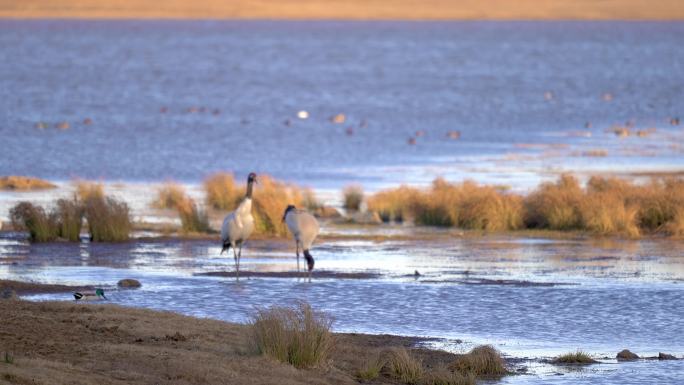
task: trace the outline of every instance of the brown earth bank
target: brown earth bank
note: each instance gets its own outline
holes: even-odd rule
[[[34,302],[19,300],[0,300],[0,353],[6,360],[0,363],[0,383],[19,384],[299,384],[356,384],[356,372],[375,354],[389,347],[412,347],[412,353],[423,361],[425,368],[436,367],[453,361],[457,356],[450,353],[413,347],[422,340],[416,338],[383,335],[335,334],[335,347],[327,363],[314,369],[300,370],[257,354],[251,342],[249,326],[213,320],[188,317],[173,313],[108,305],[67,302]],[[371,383],[394,383],[390,377],[380,376]]]
[[[560,19],[616,20],[620,19],[643,20],[684,20],[684,8],[679,0],[601,0],[420,0],[234,0],[230,1],[210,0],[189,1],[185,0],[169,0],[162,2],[152,2],[143,0],[0,0],[0,17],[11,18],[160,19],[305,19],[398,20],[527,19],[545,20]]]
[[[0,293],[7,293],[12,292],[17,295],[26,295],[50,293],[54,293],[76,291],[94,290],[93,286],[73,286],[54,284],[45,284],[32,282],[28,282],[9,280],[0,280]]]

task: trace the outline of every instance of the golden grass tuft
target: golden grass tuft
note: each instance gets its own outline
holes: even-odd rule
[[[421,361],[411,355],[407,349],[403,347],[390,348],[386,353],[387,361],[384,368],[385,368],[390,376],[407,384],[419,384],[422,378],[424,373]]]
[[[187,233],[206,233],[210,231],[209,221],[207,212],[199,208],[197,204],[190,198],[183,195],[182,199],[178,202],[177,202],[175,207],[179,214],[183,231]]]
[[[208,206],[218,210],[231,210],[235,208],[244,194],[244,190],[242,190],[236,186],[233,174],[220,172],[212,175],[205,179],[203,184],[206,195],[206,202]]]
[[[280,307],[276,306],[266,309],[258,309],[253,316],[250,326],[256,347],[259,353],[269,356],[279,361],[290,364],[297,368],[305,368],[314,367],[326,361],[334,345],[334,337],[331,331],[332,320],[327,314],[313,310],[310,305],[304,302],[299,302],[295,307]]]
[[[381,373],[383,368],[387,362],[381,355],[376,354],[364,361],[363,367],[357,371],[356,376],[359,380],[366,381],[370,381],[375,379],[379,377]]]
[[[525,216],[525,222],[527,227],[532,228],[544,228],[554,230],[572,230],[581,228],[582,220],[579,205],[583,197],[583,193],[578,181],[575,177],[566,174],[561,176],[559,180],[555,183],[544,183],[535,191],[524,199],[524,203],[526,211]]]
[[[10,211],[10,216],[13,227],[20,229],[28,229],[30,242],[47,242],[56,240],[58,236],[58,228],[54,215],[49,215],[42,207],[33,205],[32,203],[23,201],[17,204]]]
[[[5,176],[0,178],[0,190],[12,190],[25,191],[47,189],[52,189],[57,187],[57,186],[47,181],[37,178],[21,176]]]
[[[88,181],[82,181],[78,180],[74,182],[76,190],[76,194],[78,199],[84,202],[91,198],[105,199],[104,184],[100,183]]]
[[[586,353],[578,349],[576,352],[567,353],[559,356],[553,359],[551,363],[558,364],[587,364],[598,363],[593,359]]]
[[[364,196],[363,188],[359,185],[351,185],[344,188],[342,192],[343,194],[343,206],[346,210],[350,212],[354,212],[359,211],[363,202]]]
[[[385,222],[395,221],[396,222],[402,222],[405,220],[413,220],[413,209],[421,197],[421,193],[418,189],[401,185],[400,188],[384,190],[374,194],[367,199],[368,210],[373,211],[378,213],[381,219]]]
[[[184,187],[175,183],[170,182],[166,183],[157,190],[157,196],[156,200],[152,203],[152,207],[160,209],[174,209],[186,199],[186,193]]]
[[[55,215],[57,223],[57,230],[58,236],[66,240],[79,243],[82,226],[83,212],[83,208],[79,201],[74,196],[74,199],[60,199],[56,202]]]
[[[425,373],[422,380],[422,384],[427,385],[475,385],[476,381],[475,376],[471,373],[462,374],[459,372],[452,371],[443,366],[439,366]]]
[[[107,197],[98,193],[87,194],[87,198],[83,200],[84,214],[88,223],[91,241],[98,242],[115,242],[128,240],[132,226],[129,207],[126,203],[111,197]]]
[[[507,374],[508,372],[505,366],[505,362],[498,351],[493,347],[489,345],[482,345],[474,348],[468,353],[458,357],[450,366],[452,370],[456,371],[464,375],[485,376],[501,376]]]

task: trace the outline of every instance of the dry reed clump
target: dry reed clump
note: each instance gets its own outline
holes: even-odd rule
[[[421,197],[421,193],[418,189],[402,185],[398,188],[394,189],[384,190],[374,194],[367,199],[368,210],[376,212],[384,222],[391,222],[389,221],[402,222],[405,220],[413,220],[413,209]]]
[[[14,228],[21,229],[26,229],[29,233],[29,239],[34,242],[49,242],[57,239],[58,235],[58,228],[55,216],[47,213],[42,207],[33,205],[29,202],[20,202],[10,210],[10,217]]]
[[[483,186],[479,186],[472,182],[466,182],[461,185],[462,193],[461,192],[462,200],[459,205],[460,210],[459,219],[459,226],[464,228],[491,231],[515,230],[521,228],[523,224],[522,207],[522,198],[518,196],[507,194],[497,190],[493,187]]]
[[[84,209],[84,215],[88,223],[91,241],[100,242],[112,242],[128,240],[132,225],[128,205],[124,202],[120,201],[116,199],[95,193],[87,196],[82,202]]]
[[[105,198],[104,185],[101,183],[92,182],[88,181],[75,181],[74,184],[75,186],[77,199],[83,202],[87,201],[90,198]]]
[[[0,190],[14,190],[25,191],[32,190],[49,189],[56,188],[57,186],[47,181],[37,178],[21,176],[5,176],[0,178]]]
[[[210,231],[209,221],[207,212],[199,208],[197,204],[190,198],[183,195],[183,199],[176,203],[175,207],[179,214],[183,231],[187,233],[205,233]]]
[[[555,364],[590,364],[598,362],[593,359],[586,353],[582,351],[578,350],[576,352],[568,353],[559,356],[550,361]]]
[[[250,324],[255,344],[258,352],[272,357],[279,361],[290,364],[297,368],[304,368],[313,367],[324,362],[334,346],[334,337],[331,331],[332,320],[326,313],[314,311],[309,304],[300,301],[295,307],[280,307],[276,306],[266,309],[258,309],[254,315]]]
[[[365,360],[363,367],[356,372],[356,377],[360,380],[364,381],[368,381],[373,380],[379,377],[381,373],[383,368],[387,362],[381,355],[377,354]]]
[[[476,385],[476,377],[471,373],[462,374],[462,373],[450,370],[447,367],[441,366],[436,367],[436,368],[425,373],[423,377],[422,384],[427,385]]]
[[[206,195],[206,202],[208,206],[218,210],[231,210],[235,208],[244,194],[244,190],[237,187],[233,175],[229,173],[217,173],[208,177],[203,184]]]
[[[56,203],[56,207],[54,211],[54,215],[56,219],[57,229],[58,236],[69,241],[76,242],[80,241],[80,236],[84,211],[82,206],[78,200],[74,197],[73,199],[59,199]]]
[[[508,373],[505,366],[505,362],[498,351],[493,347],[489,345],[484,345],[473,348],[470,352],[459,357],[450,365],[451,369],[465,375],[471,375],[479,377],[484,376],[501,376]]]
[[[580,203],[583,198],[583,192],[578,181],[575,177],[566,174],[561,176],[559,180],[555,183],[544,183],[535,191],[529,195],[524,199],[525,215],[525,225],[529,228],[542,228],[554,230],[571,230],[580,229],[582,224],[582,218],[580,208]]]
[[[389,350],[386,353],[387,360],[384,368],[390,376],[407,384],[419,384],[422,378],[424,373],[421,361],[412,356],[406,348],[402,347],[397,347]]]
[[[351,185],[343,188],[343,206],[347,211],[351,212],[355,212],[360,210],[362,202],[363,202],[364,194],[362,187],[358,185]]]
[[[186,199],[186,195],[185,190],[183,186],[173,183],[170,182],[166,183],[157,190],[157,198],[152,204],[153,208],[164,209],[174,209]]]

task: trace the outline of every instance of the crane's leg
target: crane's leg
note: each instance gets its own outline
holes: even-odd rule
[[[241,252],[243,244],[244,243],[240,243],[238,254],[237,261],[238,268],[239,270],[241,256]]]
[[[239,260],[236,248],[234,247],[233,248],[235,265],[236,279],[237,280],[239,281]]]
[[[299,274],[300,270],[299,255],[299,241],[297,240],[295,240],[296,244],[296,248],[297,266],[297,271]]]

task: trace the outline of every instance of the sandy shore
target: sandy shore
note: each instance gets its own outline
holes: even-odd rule
[[[328,364],[315,369],[299,370],[255,353],[250,340],[248,326],[219,321],[182,316],[174,313],[122,307],[114,305],[67,302],[39,302],[5,299],[0,301],[2,328],[0,332],[0,354],[9,353],[13,362],[0,364],[0,383],[27,384],[239,384],[358,384],[355,374],[367,359],[381,350],[394,346],[412,347],[421,339],[383,335],[336,334],[336,345]],[[456,355],[444,352],[417,348],[414,352],[428,368],[453,361]],[[14,281],[0,281],[0,287],[12,287],[20,294],[50,291],[62,291],[64,287],[24,283],[19,285]],[[376,383],[392,383],[388,377],[380,377]]]
[[[34,0],[0,0],[0,18],[121,18],[166,19],[170,18],[189,19],[336,19],[369,20],[395,19],[404,20],[507,19],[531,19],[542,20],[565,19],[609,20],[624,19],[647,20],[684,20],[684,8],[679,0],[664,0],[656,2],[644,0],[578,0],[562,2],[555,0],[496,0],[482,1],[426,0],[418,2],[414,0],[242,0],[231,1],[205,0],[191,2],[182,0],[172,0],[159,3],[142,0],[58,0],[54,1]]]

